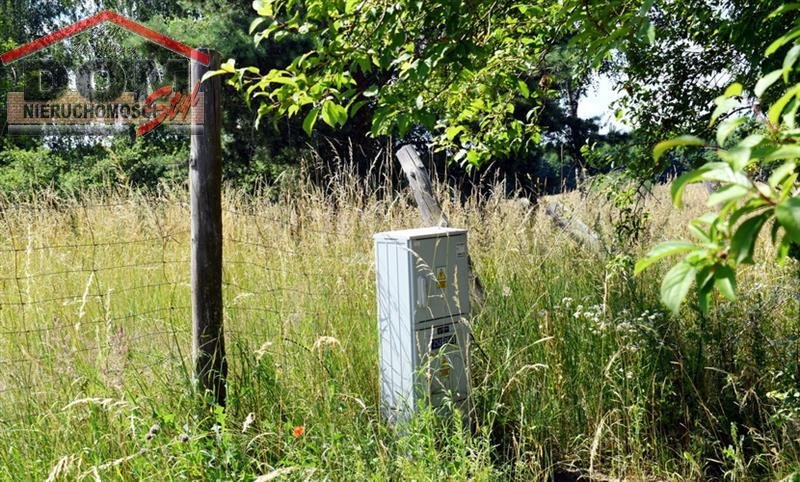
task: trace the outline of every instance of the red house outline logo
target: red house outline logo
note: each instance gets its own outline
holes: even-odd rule
[[[133,33],[174,52],[208,66],[210,59],[208,55],[183,43],[155,31],[143,25],[113,11],[103,11],[93,16],[74,23],[55,32],[4,53],[0,57],[3,64],[7,65],[14,61],[32,54],[55,43],[70,37],[105,22],[112,22]]]
[[[151,42],[193,61],[208,66],[212,60],[208,54],[149,28],[116,12],[107,10],[82,20],[0,55],[0,60],[5,66],[33,54],[49,46],[90,29],[105,22],[111,22]],[[202,119],[202,111],[203,103],[199,101],[202,96],[198,82],[189,93],[174,91],[170,85],[163,86],[153,91],[141,105],[134,105],[134,111],[150,116],[150,120],[137,126],[137,135],[144,135],[166,121],[186,122],[191,109],[193,118],[188,122],[194,125],[198,119]],[[103,122],[119,120],[116,108],[113,116],[108,116],[103,105],[87,109],[89,104],[84,105],[82,117],[77,115],[67,121],[63,114],[67,107],[72,114],[72,106],[79,112],[81,105],[72,98],[67,98],[67,105],[41,103],[31,109],[41,118],[59,119],[51,123],[66,124],[88,124],[87,112],[91,114],[91,119]],[[26,117],[28,104],[24,114],[22,105],[25,101],[22,93],[9,93],[9,123]],[[123,119],[129,119],[124,114],[124,109],[131,107],[122,103]],[[95,115],[92,110],[101,108],[103,113]],[[31,122],[20,121],[23,126]],[[197,110],[191,108],[198,105]]]

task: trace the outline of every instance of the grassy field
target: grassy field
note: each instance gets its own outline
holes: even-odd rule
[[[800,336],[797,265],[759,264],[742,273],[739,302],[720,302],[707,319],[686,308],[680,316],[669,316],[658,305],[659,269],[633,279],[632,262],[652,241],[685,236],[685,222],[704,208],[705,192],[692,189],[686,211],[674,212],[662,188],[645,201],[651,217],[640,242],[624,246],[609,242],[609,253],[588,253],[527,204],[502,195],[460,203],[445,186],[438,186],[452,225],[470,228],[469,248],[489,296],[471,323],[476,341],[471,362],[474,393],[471,428],[424,411],[404,427],[385,426],[378,415],[377,342],[372,233],[417,224],[416,211],[407,196],[376,196],[351,177],[343,176],[325,192],[299,181],[259,196],[224,193],[226,333],[231,367],[228,410],[207,410],[193,394],[189,372],[188,208],[183,192],[144,196],[131,193],[90,195],[80,202],[42,196],[30,203],[4,203],[0,213],[0,480],[252,480],[260,476],[298,480],[574,480],[579,473],[595,480],[800,479]],[[607,206],[602,193],[568,193],[559,198],[609,240]]]

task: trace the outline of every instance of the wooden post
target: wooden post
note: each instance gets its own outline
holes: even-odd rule
[[[590,228],[574,215],[570,215],[565,207],[560,202],[551,202],[545,208],[545,213],[551,220],[553,224],[565,231],[574,241],[596,252],[600,252],[602,245],[598,234]]]
[[[441,207],[432,190],[432,184],[429,176],[415,148],[411,145],[406,145],[399,149],[396,155],[407,178],[418,206],[423,225],[430,226],[449,227],[449,222],[442,212]]]
[[[430,226],[449,227],[449,221],[443,213],[440,205],[433,192],[430,177],[416,149],[411,145],[406,145],[399,149],[396,155],[407,178],[418,206],[423,226]],[[471,257],[468,254],[468,261],[472,275],[472,292],[478,305],[483,305],[485,298],[485,291],[481,282],[475,271]]]
[[[204,394],[210,391],[216,404],[225,406],[227,363],[225,356],[222,295],[222,244],[220,110],[221,78],[216,76],[200,84],[198,101],[192,108],[192,126],[190,152],[189,179],[192,247],[191,256],[192,319],[193,325],[193,356],[196,382]],[[191,61],[190,89],[194,88],[206,72],[220,68],[220,53],[207,49],[200,49],[208,54],[211,60],[210,65],[206,66],[196,61]]]

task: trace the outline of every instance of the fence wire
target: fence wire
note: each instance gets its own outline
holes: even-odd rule
[[[146,380],[168,367],[173,372],[179,346],[184,351],[191,339],[189,292],[189,253],[188,206],[184,202],[160,200],[87,204],[75,201],[0,206],[0,384],[0,421],[12,421],[45,404],[57,406],[83,394],[123,390],[133,376]]]
[[[141,391],[183,383],[191,370],[191,314],[189,205],[184,199],[137,199],[133,201],[86,203],[72,201],[62,205],[51,203],[0,206],[0,423],[12,423],[47,405],[54,410],[82,397],[128,393],[132,386]],[[229,346],[228,359],[235,373],[238,355],[248,355],[274,342],[276,356],[299,356],[313,364],[319,362],[314,343],[321,337],[344,344],[350,331],[374,325],[372,254],[353,243],[351,252],[327,249],[335,240],[354,236],[347,227],[337,226],[332,219],[310,221],[279,204],[231,207],[224,203],[223,290],[225,331]]]

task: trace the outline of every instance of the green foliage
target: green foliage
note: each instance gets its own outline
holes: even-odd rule
[[[792,82],[800,49],[798,28],[774,41],[766,51],[768,57],[790,42],[794,45],[785,55],[782,70],[770,72],[757,82],[752,95],[744,91],[741,84],[733,83],[715,102],[717,107],[711,118],[712,122],[724,117],[718,124],[716,154],[719,160],[707,163],[678,177],[672,184],[672,197],[676,207],[681,207],[683,193],[689,184],[700,182],[717,182],[720,186],[708,199],[708,206],[717,209],[691,222],[690,230],[697,239],[697,244],[667,243],[655,247],[637,265],[638,273],[661,257],[687,251],[686,257],[667,274],[662,283],[662,301],[675,313],[688,294],[689,284],[696,283],[700,310],[706,314],[714,287],[730,300],[736,296],[735,268],[740,265],[752,264],[760,236],[765,227],[769,226],[770,239],[776,248],[776,258],[780,262],[789,254],[792,246],[800,242],[800,204],[797,166],[800,155],[800,129],[796,122],[796,115],[800,102],[800,85]],[[705,145],[705,141],[693,136],[683,136],[657,144],[653,152],[656,161],[667,150],[678,146]],[[766,94],[779,79],[783,80],[784,90],[769,107],[765,116],[760,109]],[[759,123],[734,145],[725,145],[731,134],[753,118]],[[740,105],[752,103],[752,115],[742,116]]]
[[[754,86],[761,73],[782,70],[782,57],[764,57],[765,50],[774,41],[775,33],[790,30],[798,12],[786,9],[783,15],[769,15],[784,4],[782,0],[707,0],[693,1],[655,2],[649,14],[655,33],[653,42],[630,42],[603,67],[617,82],[624,95],[617,106],[625,113],[625,120],[650,147],[660,140],[688,132],[704,139],[710,137],[709,120],[718,104],[714,104],[722,82],[737,82],[742,85]],[[643,155],[629,156],[626,163],[644,177],[662,174],[675,157],[663,158],[656,164],[647,152]],[[703,150],[682,152],[681,160],[690,167],[696,167],[706,161]],[[776,98],[769,92],[765,100],[771,102]],[[756,97],[762,97],[756,87]]]
[[[492,158],[524,151],[542,139],[538,118],[543,102],[554,95],[547,57],[563,39],[570,39],[582,54],[577,65],[587,67],[600,62],[609,50],[647,32],[646,14],[650,3],[611,2],[601,7],[577,1],[522,4],[515,2],[433,2],[403,1],[390,5],[372,0],[362,2],[322,0],[260,0],[252,3],[259,16],[250,26],[256,45],[268,40],[277,43],[304,38],[310,46],[286,67],[262,71],[255,67],[234,68],[232,61],[211,75],[229,74],[229,83],[259,103],[258,117],[268,115],[276,119],[303,115],[305,132],[311,132],[319,114],[326,125],[339,128],[365,108],[371,134],[405,136],[417,128],[431,134],[437,147],[451,152],[455,161],[477,167]]]
[[[176,146],[171,138],[154,135],[131,142],[126,138],[118,138],[77,149],[40,147],[36,148],[18,147],[8,144],[0,153],[0,195],[15,197],[30,197],[40,191],[49,191],[75,196],[98,189],[105,190],[121,187],[126,188],[155,189],[161,185],[180,182],[185,179],[185,165],[189,155],[187,146]]]

